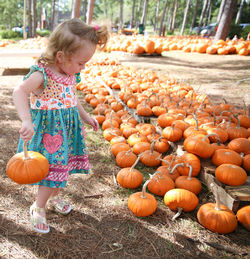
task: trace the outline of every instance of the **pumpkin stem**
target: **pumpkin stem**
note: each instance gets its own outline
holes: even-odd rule
[[[27,141],[24,141],[23,148],[24,156],[24,160],[26,160],[30,159],[29,154],[28,156],[27,145]]]
[[[154,150],[153,149],[155,143],[155,139],[154,138],[151,144],[150,151],[151,156],[152,155]]]
[[[146,181],[143,185],[141,198],[146,199],[146,194],[145,196],[146,190],[146,188],[148,184],[151,180],[152,179],[150,179]]]
[[[213,182],[212,184],[211,182],[210,187],[214,190],[216,203],[215,210],[220,211],[221,210],[220,206],[220,202],[218,193],[216,188]]]
[[[240,121],[238,117],[238,114],[234,114],[233,116],[237,119],[237,124],[236,128],[239,129],[240,127]]]
[[[197,116],[196,118],[196,114],[192,113],[194,114],[192,114],[195,121],[195,130],[199,131],[197,130],[199,130]]]
[[[170,174],[174,174],[175,169],[180,166],[183,167],[184,167],[184,163],[181,163],[177,164],[171,169]]]
[[[141,157],[142,154],[139,154],[137,159],[130,169],[130,172],[132,172],[139,161]]]
[[[172,221],[173,221],[180,216],[183,210],[183,208],[179,207],[178,206],[178,210],[176,214],[172,217]]]
[[[187,167],[189,167],[189,173],[187,179],[188,180],[192,180],[192,166],[190,164],[186,164]]]
[[[109,116],[111,128],[113,131],[114,129],[112,121],[113,111],[110,112],[110,118]]]
[[[214,133],[210,134],[209,134],[203,137],[202,141],[206,141],[204,140],[211,136],[216,136],[217,138],[218,139],[219,139],[218,135]]]

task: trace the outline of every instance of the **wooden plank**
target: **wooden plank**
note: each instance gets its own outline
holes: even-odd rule
[[[210,191],[214,193],[214,189],[210,187],[211,183],[213,183],[216,187],[217,191],[218,190],[221,203],[226,206],[230,209],[235,212],[237,211],[240,203],[240,201],[232,197],[226,191],[220,184],[212,174],[205,172],[204,168],[202,168],[200,173],[199,175],[202,181],[206,184]]]
[[[249,177],[248,175],[247,180],[244,185],[238,186],[225,186],[225,190],[233,197],[242,201],[250,201],[250,175]]]

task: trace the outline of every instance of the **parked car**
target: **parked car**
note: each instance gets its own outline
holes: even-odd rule
[[[200,28],[200,34],[207,36],[211,36],[215,35],[215,29],[217,25],[217,23],[214,23],[210,24],[206,26],[204,26]],[[197,33],[198,31],[198,27],[194,27],[193,30],[193,32]]]

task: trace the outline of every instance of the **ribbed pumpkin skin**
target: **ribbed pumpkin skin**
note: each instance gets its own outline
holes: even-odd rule
[[[177,188],[185,189],[190,191],[197,195],[200,193],[202,188],[201,183],[197,178],[193,177],[189,180],[188,181],[188,176],[181,176],[176,179],[175,184]]]
[[[47,159],[41,154],[37,152],[32,151],[28,151],[28,155],[30,159],[24,159],[24,153],[22,152],[15,155],[8,161],[6,169],[6,172],[10,179],[14,181],[19,184],[32,184],[40,181],[45,178],[49,171],[49,163]]]
[[[245,138],[237,138],[232,140],[231,140],[228,145],[228,148],[237,152],[237,153],[241,153],[241,152],[245,154],[245,155],[250,154],[250,140]]]
[[[138,169],[134,169],[131,171],[130,172],[130,167],[127,168],[124,168],[119,171],[116,178],[117,182],[123,187],[125,188],[129,188],[133,189],[138,187],[142,184],[143,180],[143,176]]]
[[[154,175],[150,182],[148,184],[148,190],[152,193],[159,196],[164,196],[166,192],[170,190],[175,188],[175,184],[173,180],[169,177],[166,175],[159,173],[155,175]]]
[[[244,155],[243,162],[243,167],[248,171],[250,171],[250,154],[245,156]]]
[[[246,205],[248,206],[245,206],[238,210],[236,216],[237,214],[237,218],[240,223],[249,231],[250,231],[250,205]]]
[[[150,215],[154,213],[157,207],[157,202],[154,196],[148,193],[145,193],[146,198],[142,198],[142,192],[137,192],[129,196],[128,203],[128,208],[137,216],[141,217],[145,217]]]
[[[247,178],[247,174],[244,169],[239,166],[231,164],[222,164],[216,168],[215,173],[216,179],[223,183],[227,185],[234,186],[238,186],[242,185],[246,182]]]
[[[189,168],[185,165],[188,164],[190,164],[192,167],[192,176],[196,176],[200,173],[201,165],[200,159],[195,155],[191,153],[184,153],[179,159],[180,164],[182,162],[184,163],[184,167],[178,167],[177,170],[181,175],[188,176],[189,172]]]
[[[237,220],[235,214],[227,207],[223,205],[220,205],[221,210],[217,210],[215,209],[216,205],[215,203],[206,203],[208,204],[203,204],[199,209],[197,215],[198,220],[200,224],[204,226],[206,228],[214,232],[222,234],[226,234],[232,232],[236,229],[237,225]]]
[[[177,210],[179,206],[180,207],[183,208],[184,211],[187,212],[194,210],[197,206],[199,201],[196,195],[190,191],[184,189],[180,189],[176,188],[169,191],[164,195],[164,203],[172,210]]]
[[[228,149],[219,149],[215,151],[212,157],[212,161],[214,165],[218,166],[222,164],[234,164],[240,166],[242,163],[242,159],[240,155],[236,152],[232,150]]]

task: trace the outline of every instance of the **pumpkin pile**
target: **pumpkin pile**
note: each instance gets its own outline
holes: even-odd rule
[[[145,37],[142,35],[135,35],[129,36],[113,34],[110,39],[105,49],[105,51],[109,52],[114,51],[118,51],[127,52],[133,54],[141,54],[145,53],[152,54],[161,54],[166,51],[179,50],[185,52],[194,52],[210,54],[226,55],[231,54],[236,54],[244,56],[250,55],[250,41],[245,41],[244,39],[230,40],[218,40],[215,44],[211,39],[205,38],[201,36],[168,36],[164,37],[154,36]]]
[[[197,94],[192,87],[167,76],[152,71],[136,70],[135,68],[122,66],[120,63],[106,60],[106,64],[102,59],[101,63],[96,62],[88,64],[82,76],[82,82],[78,86],[78,90],[83,91],[85,101],[92,106],[95,116],[102,128],[104,138],[111,144],[111,152],[114,156],[117,164],[121,169],[117,174],[116,179],[120,187],[133,189],[141,187],[143,180],[143,174],[135,168],[139,161],[143,165],[154,169],[155,173],[147,178],[141,192],[132,194],[128,203],[129,208],[135,215],[144,217],[153,214],[157,205],[154,195],[162,197],[164,202],[170,209],[178,212],[174,218],[178,217],[181,211],[187,212],[195,210],[199,204],[198,196],[202,188],[201,183],[198,178],[201,169],[202,159],[210,160],[216,167],[215,174],[216,179],[225,185],[238,186],[244,184],[249,170],[250,140],[250,117],[246,115],[246,111],[229,104],[225,101],[216,105],[212,104],[208,96]],[[175,143],[182,143],[185,153],[179,157],[172,149]],[[155,118],[157,125],[135,120],[136,115],[139,118]],[[219,233],[225,233],[212,228],[208,228]],[[199,216],[202,221],[205,216]],[[147,187],[150,193],[145,192]],[[206,223],[200,223],[206,227]]]

